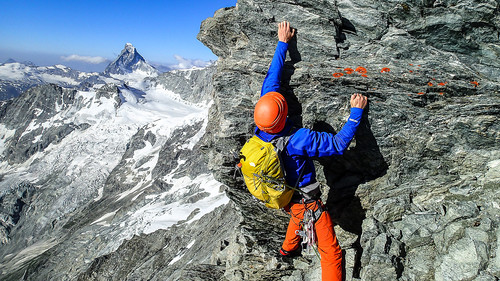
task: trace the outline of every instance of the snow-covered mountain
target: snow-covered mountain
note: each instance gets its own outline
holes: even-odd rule
[[[133,80],[142,80],[146,77],[154,77],[159,76],[160,72],[147,63],[132,44],[127,43],[117,58],[109,64],[103,73],[93,72],[89,73],[75,70],[63,65],[45,66],[37,66],[29,62],[17,62],[11,59],[0,65],[0,101],[16,97],[28,89],[35,86],[51,83],[59,85],[66,88],[87,89],[89,86],[97,88],[109,83],[121,84]]]
[[[73,88],[89,82],[95,83],[101,80],[99,73],[88,73],[75,70],[63,65],[45,66],[37,66],[31,63],[22,62],[22,63],[10,60],[0,65],[0,100],[4,100],[19,96],[24,91],[34,86],[50,83],[58,84],[64,87]]]
[[[5,63],[0,69],[8,81],[32,81],[39,85],[24,91],[19,97],[0,102],[0,280],[17,279],[23,275],[38,280],[73,280],[85,272],[95,259],[114,252],[123,243],[135,236],[150,234],[158,230],[192,224],[211,211],[228,202],[223,186],[212,177],[205,164],[198,142],[205,132],[210,104],[209,95],[214,67],[181,71],[171,74],[160,75],[147,65],[132,45],[127,44],[125,49],[105,74],[85,74],[62,66],[36,67],[18,63]],[[173,259],[183,245],[171,247]],[[47,268],[47,262],[56,265]]]
[[[117,74],[121,75],[136,72],[141,72],[150,76],[156,76],[159,72],[155,68],[148,64],[142,56],[138,53],[136,49],[131,43],[127,43],[121,53],[116,60],[109,64],[103,73],[110,75]]]

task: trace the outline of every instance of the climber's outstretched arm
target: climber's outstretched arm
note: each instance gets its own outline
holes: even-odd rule
[[[290,23],[285,21],[278,24],[278,37],[279,41],[270,67],[264,80],[263,86],[261,92],[261,96],[262,96],[269,92],[279,92],[281,79],[282,70],[286,56],[286,52],[288,47],[288,42],[292,39],[295,34],[295,29],[290,28]]]
[[[287,148],[289,155],[295,155],[311,157],[322,157],[343,154],[348,147],[354,136],[362,118],[363,111],[367,104],[367,97],[357,93],[352,95],[350,100],[351,108],[351,112],[347,121],[339,132],[335,135],[327,132],[319,132],[304,128],[299,129],[290,139]]]

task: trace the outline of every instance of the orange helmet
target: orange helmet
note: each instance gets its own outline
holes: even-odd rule
[[[254,119],[256,124],[259,129],[265,132],[273,134],[278,133],[285,127],[286,119],[288,112],[288,108],[287,103],[285,99],[280,93],[276,92],[269,92],[260,98],[255,107],[254,114]]]

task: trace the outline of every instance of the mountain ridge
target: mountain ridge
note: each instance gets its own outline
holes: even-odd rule
[[[288,19],[297,30],[297,36],[289,45],[281,91],[289,103],[290,119],[298,126],[335,134],[349,116],[349,97],[353,92],[369,96],[369,104],[353,142],[343,156],[319,159],[315,162],[323,200],[331,213],[339,243],[343,249],[345,280],[497,280],[500,276],[499,191],[500,179],[498,55],[494,51],[499,41],[492,35],[500,29],[499,1],[478,2],[469,0],[409,2],[350,0],[326,1],[300,0],[239,0],[236,7],[221,9],[202,23],[198,38],[220,57],[216,65],[204,70],[164,74],[109,83],[103,88],[66,89],[50,84],[29,90],[43,98],[43,91],[56,93],[47,105],[51,110],[43,114],[44,99],[33,98],[30,118],[16,115],[22,107],[7,110],[15,101],[4,101],[0,107],[0,152],[23,146],[43,148],[27,158],[21,149],[18,163],[0,162],[0,234],[1,280],[283,280],[292,281],[319,280],[321,266],[316,256],[281,257],[279,252],[289,218],[284,212],[267,209],[253,199],[234,170],[239,149],[254,132],[252,112],[277,43],[277,23]],[[46,132],[71,123],[76,125],[67,136]],[[61,92],[70,94],[66,106],[62,106]],[[55,140],[47,146],[36,144],[45,139]],[[1,116],[12,116],[12,123]]]
[[[205,130],[214,66],[149,77],[147,73],[124,75],[120,79],[108,77],[95,84],[90,81],[78,88],[67,88],[54,84],[45,84],[32,87],[15,98],[0,102],[0,280],[16,280],[20,278],[74,280],[86,271],[90,261],[111,253],[127,240],[167,228],[192,223],[218,207],[228,203],[222,185],[213,179],[200,157],[198,142]],[[173,258],[183,245],[172,245],[168,253]],[[61,65],[60,71],[70,71]],[[57,267],[46,267],[51,262]],[[71,276],[70,271],[79,272]],[[71,256],[72,262],[65,262]]]
[[[126,74],[138,71],[144,72],[150,76],[158,75],[159,72],[152,66],[148,64],[142,56],[138,52],[134,46],[130,43],[126,43],[124,48],[116,59],[107,66],[103,73],[107,75],[118,74]]]
[[[156,68],[147,63],[137,50],[131,43],[127,43],[124,48],[114,61],[110,62],[103,72],[87,72],[76,70],[61,64],[50,66],[37,66],[30,62],[18,62],[14,60],[9,60],[0,65],[0,100],[7,100],[18,96],[25,91],[35,86],[49,83],[53,83],[67,88],[84,89],[89,86],[102,85],[110,83],[122,84],[122,80],[141,80],[147,77],[155,77],[161,74]],[[173,69],[167,68],[166,70],[170,71]]]

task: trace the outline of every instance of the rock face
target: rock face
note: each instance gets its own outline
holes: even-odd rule
[[[351,94],[361,93],[369,97],[369,106],[354,140],[344,155],[318,160],[316,167],[323,189],[323,197],[334,219],[339,240],[345,252],[346,280],[497,280],[500,276],[499,251],[500,215],[500,125],[498,119],[500,112],[500,26],[499,1],[388,1],[342,0],[335,1],[289,0],[275,1],[239,0],[236,7],[220,10],[203,22],[198,38],[219,57],[214,83],[214,103],[203,144],[209,164],[217,179],[229,186],[228,194],[244,218],[238,229],[246,242],[240,246],[243,253],[238,261],[222,260],[226,267],[224,278],[228,280],[317,280],[319,268],[318,262],[284,261],[276,254],[284,235],[287,217],[275,212],[256,207],[240,181],[233,178],[234,156],[253,131],[252,112],[277,42],[277,23],[287,19],[297,31],[297,37],[290,43],[281,91],[289,102],[290,118],[298,125],[321,131],[334,132],[340,129],[349,113],[348,101]]]
[[[20,184],[15,188],[3,192],[0,196],[0,245],[9,243],[10,239],[9,235],[12,229],[18,222],[21,216],[23,209],[30,201],[35,189],[31,184],[25,182]]]
[[[205,71],[174,72],[130,83],[94,88],[90,80],[88,89],[75,90],[47,84],[28,91],[18,98],[0,104],[0,280],[319,280],[321,269],[316,256],[282,257],[278,253],[289,217],[282,212],[270,210],[257,203],[234,175],[235,155],[253,131],[252,112],[277,42],[277,22],[288,19],[297,30],[297,38],[290,43],[281,91],[289,101],[290,117],[297,125],[334,133],[340,129],[349,113],[348,101],[352,92],[368,95],[370,102],[354,141],[344,155],[315,161],[323,196],[336,225],[336,234],[345,253],[345,275],[347,280],[498,280],[500,276],[500,224],[499,70],[499,2],[462,0],[449,1],[289,0],[240,0],[236,7],[220,10],[203,22],[198,38],[220,57],[215,68]],[[209,119],[204,109],[178,102],[183,97],[194,103],[207,103],[205,92],[211,90]],[[183,89],[175,99],[168,96],[176,89]],[[220,206],[208,213],[206,205]],[[209,168],[221,183],[216,181],[208,174]],[[231,202],[221,193],[224,188]]]
[[[47,84],[32,88],[23,95],[16,99],[6,102],[0,109],[0,118],[7,127],[17,128],[10,146],[4,153],[5,157],[4,159],[11,164],[24,162],[35,153],[43,150],[52,143],[57,143],[77,128],[84,128],[85,125],[81,127],[71,122],[67,123],[63,119],[53,123],[51,127],[45,130],[42,125],[34,129],[36,124],[41,124],[51,119],[59,110],[66,111],[72,106],[77,103],[75,96],[76,91],[65,89],[53,84]]]
[[[161,85],[163,88],[179,94],[183,100],[195,103],[204,103],[206,104],[210,102],[212,98],[210,94],[213,92],[213,87],[212,78],[216,70],[216,65],[211,65],[207,67],[198,69],[175,70],[163,73],[153,78],[147,80],[153,87],[156,86]],[[200,83],[197,81],[207,81],[207,83]]]

